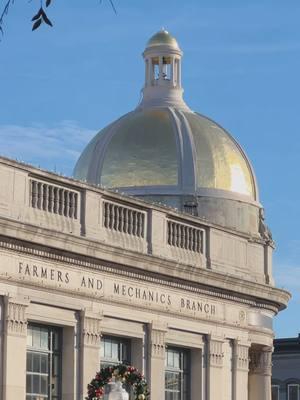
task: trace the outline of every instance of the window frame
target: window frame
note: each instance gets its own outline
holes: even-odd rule
[[[38,396],[42,399],[47,400],[53,399],[56,400],[61,400],[62,396],[62,375],[63,337],[62,327],[33,323],[29,323],[27,331],[26,360],[26,400]],[[27,392],[28,388],[27,381],[27,376],[36,376],[43,377],[47,376],[47,393],[43,394],[31,392]],[[36,372],[28,370],[28,355],[30,354],[47,355],[47,372]],[[47,348],[42,346],[38,347],[33,345],[33,338],[31,346],[28,342],[29,335],[28,335],[30,328],[38,328],[47,333]],[[57,377],[57,394],[53,395],[51,392],[52,386],[52,379]],[[58,357],[58,376],[54,375],[54,371],[53,367],[54,357]],[[58,339],[57,350],[54,346],[53,338],[56,333]]]
[[[297,391],[297,399],[295,400],[300,400],[300,384],[296,382],[294,383],[288,383],[287,386],[287,400],[292,400],[294,399],[290,399],[290,387],[296,386],[298,390]]]
[[[190,350],[182,347],[171,346],[167,346],[166,350],[165,367],[165,380],[167,372],[175,373],[179,373],[180,384],[179,400],[191,400],[191,354]],[[179,353],[179,368],[168,366],[168,351],[173,351]],[[170,390],[165,387],[165,400],[168,393],[175,393],[175,391]]]
[[[280,400],[280,385],[276,384],[272,384],[271,389],[272,400]],[[276,388],[277,390],[277,398],[275,399],[273,399],[273,389]]]

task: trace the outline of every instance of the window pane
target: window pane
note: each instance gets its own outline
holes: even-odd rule
[[[272,400],[279,400],[279,386],[272,386]]]
[[[34,375],[32,376],[33,384],[33,388],[32,392],[35,393],[40,393],[40,379],[39,375]]]
[[[27,370],[28,372],[32,372],[32,353],[28,352],[27,355]]]
[[[26,379],[26,389],[28,393],[32,393],[32,376],[29,374],[27,374]]]
[[[48,376],[41,376],[41,394],[47,395],[48,391]]]
[[[172,367],[173,367],[173,351],[169,350],[167,352],[167,366]]]
[[[42,373],[46,373],[44,374],[48,373],[48,355],[46,354],[42,354],[40,355],[41,359],[41,365],[40,372]]]
[[[172,353],[174,354],[174,365],[173,363],[174,368],[178,368],[179,370],[180,366],[180,354],[181,353],[177,352]]]
[[[60,335],[58,331],[54,331],[52,336],[53,344],[53,349],[54,351],[58,351],[60,348]]]
[[[40,334],[41,334],[41,348],[46,349],[48,349],[48,335],[49,337],[48,331],[43,329]]]
[[[180,377],[180,373],[170,372],[166,372],[165,377],[165,386],[166,390],[176,391],[180,391],[180,383],[181,379]]]
[[[104,343],[104,357],[107,358],[112,358],[112,345],[110,340],[105,340]]]
[[[34,353],[32,354],[33,360],[33,372],[40,372],[40,354]]]
[[[104,350],[104,340],[101,340],[101,349],[100,347],[101,352],[100,353],[101,359],[104,358],[105,353]]]
[[[293,384],[292,385],[288,385],[288,400],[299,400],[299,385]]]
[[[112,345],[111,350],[111,358],[115,360],[119,360],[119,347],[120,347],[118,342],[112,342],[111,347]]]
[[[32,344],[34,348],[40,348],[40,329],[36,327],[33,327],[32,331],[33,337],[33,339]]]
[[[28,328],[27,333],[27,346],[32,346],[32,329],[30,328]]]

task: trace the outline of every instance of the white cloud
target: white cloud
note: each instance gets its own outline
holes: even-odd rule
[[[34,165],[38,165],[43,168],[53,170],[69,175],[71,174],[75,163],[84,147],[96,132],[90,129],[80,127],[75,121],[64,121],[52,126],[46,126],[42,124],[36,123],[29,126],[9,125],[0,125],[0,155],[11,158],[20,160]]]

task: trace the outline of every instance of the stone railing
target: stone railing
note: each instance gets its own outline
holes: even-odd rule
[[[168,245],[172,246],[186,250],[198,253],[203,253],[204,231],[203,229],[196,228],[193,226],[182,223],[179,223],[174,221],[168,220],[167,225],[167,241]]]
[[[103,226],[108,229],[116,231],[122,233],[134,236],[141,238],[145,238],[145,213],[132,208],[127,207],[122,205],[107,201],[103,201],[102,205],[103,211]]]
[[[260,242],[241,234],[208,223],[192,215],[181,214],[172,209],[143,202],[136,198],[128,197],[38,169],[9,160],[0,157],[0,217],[30,226],[32,230],[36,226],[53,232],[81,237],[103,245],[121,249],[121,252],[131,251],[170,260],[175,263],[188,265],[199,268],[210,268],[223,273],[229,273],[241,277],[249,272],[249,278],[261,282],[265,282],[265,271],[271,271],[271,256],[266,257],[265,248]],[[67,243],[68,238],[64,238],[61,244]],[[188,205],[194,208],[194,203]]]
[[[30,203],[31,207],[37,209],[51,213],[60,215],[69,218],[78,219],[78,193],[67,188],[51,184],[35,179],[30,179]]]

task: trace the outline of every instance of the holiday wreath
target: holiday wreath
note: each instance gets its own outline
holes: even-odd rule
[[[124,385],[133,387],[134,400],[148,400],[150,393],[148,389],[148,386],[144,377],[135,367],[124,364],[118,364],[118,365],[106,367],[97,372],[95,378],[88,385],[88,395],[85,400],[95,400],[102,399],[104,395],[105,391],[104,386],[112,381],[113,377],[117,381],[121,381]]]

